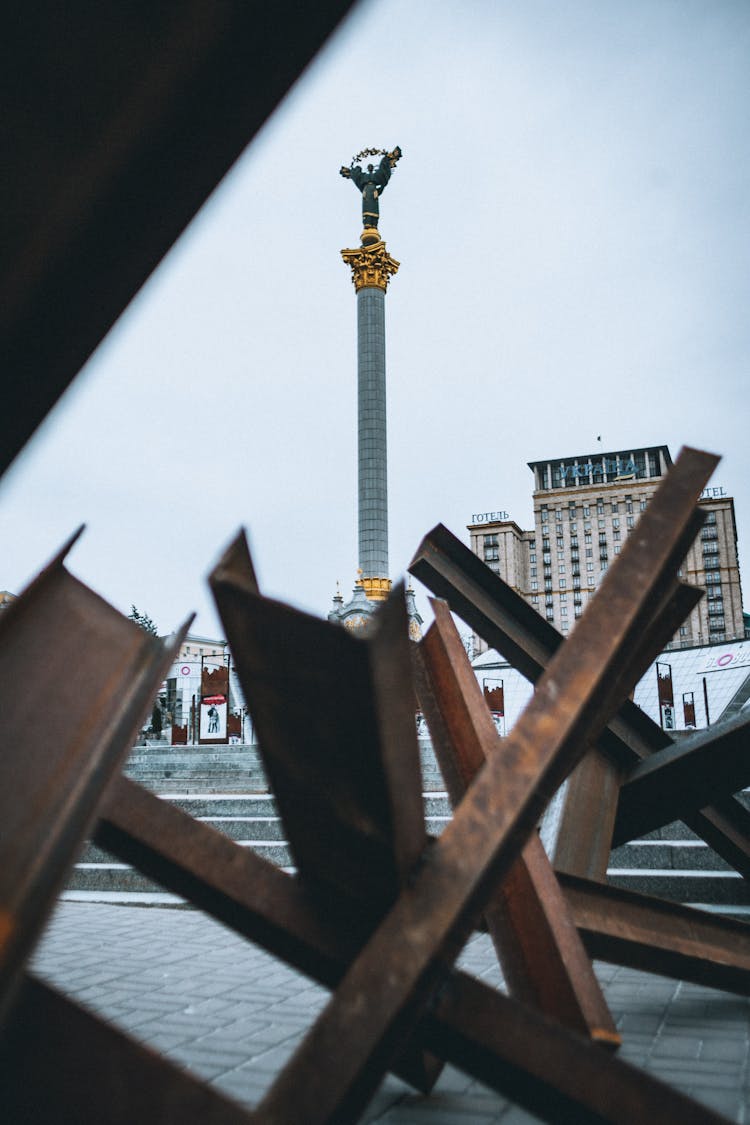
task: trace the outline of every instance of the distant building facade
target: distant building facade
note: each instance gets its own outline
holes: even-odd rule
[[[529,462],[534,478],[533,500],[534,530],[523,530],[502,511],[474,515],[468,527],[472,550],[564,635],[572,629],[672,463],[666,445],[640,449]],[[706,595],[678,631],[669,647],[688,647],[743,639],[745,635],[733,499],[720,486],[706,489],[698,502],[706,514],[706,522],[684,559],[680,574],[685,581],[705,589]],[[475,637],[476,652],[486,651],[486,644]]]

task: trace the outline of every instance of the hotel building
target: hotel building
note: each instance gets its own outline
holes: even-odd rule
[[[571,630],[651,498],[672,462],[666,445],[627,451],[583,455],[528,463],[534,477],[533,503],[534,530],[523,530],[503,512],[475,513],[468,527],[472,550],[564,635]],[[745,636],[733,499],[720,487],[706,488],[698,503],[706,514],[706,522],[687,554],[679,573],[682,579],[707,591],[668,647],[686,647],[741,639]],[[486,644],[475,637],[476,653],[486,651]]]

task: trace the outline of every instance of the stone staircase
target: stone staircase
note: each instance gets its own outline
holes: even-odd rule
[[[201,747],[148,748],[136,747],[125,769],[127,775],[200,820],[280,866],[290,869],[292,862],[256,746],[205,746]],[[608,878],[614,885],[742,917],[750,915],[750,885],[682,824],[676,823],[612,851]],[[72,874],[65,897],[180,904],[176,898],[92,844],[86,845]],[[443,782],[428,740],[420,741],[425,813],[428,831],[437,836],[450,818],[450,808]]]
[[[750,882],[746,881],[705,843],[680,822],[675,822],[612,851],[607,879],[617,886],[745,918],[750,914]],[[750,794],[746,792],[740,796],[747,805]]]

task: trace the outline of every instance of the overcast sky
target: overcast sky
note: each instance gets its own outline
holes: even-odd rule
[[[360,195],[337,171],[361,148],[402,146],[404,154],[381,201],[380,231],[401,267],[386,297],[391,566],[394,579],[404,570],[422,535],[439,520],[463,537],[472,513],[503,509],[523,527],[531,526],[531,459],[595,452],[600,433],[605,452],[667,442],[674,457],[684,442],[724,454],[715,480],[736,498],[741,560],[750,567],[750,442],[745,405],[750,336],[748,325],[750,4],[708,0],[519,0],[470,3],[382,0],[360,6],[309,69],[120,320],[0,486],[1,587],[17,593],[81,521],[89,528],[69,558],[70,569],[126,613],[133,602],[167,633],[194,609],[199,632],[220,634],[204,578],[236,528],[247,526],[263,591],[319,614],[327,613],[337,578],[348,596],[356,574],[356,310],[354,289],[338,250],[358,244]]]

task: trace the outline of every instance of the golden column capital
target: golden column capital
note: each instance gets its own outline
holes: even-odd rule
[[[391,579],[387,578],[363,577],[359,580],[369,601],[382,601],[386,600],[390,592],[392,585]]]
[[[352,278],[356,293],[367,287],[377,288],[385,292],[390,279],[398,270],[400,263],[389,255],[384,241],[378,240],[353,249],[341,249],[342,260],[352,269]]]

